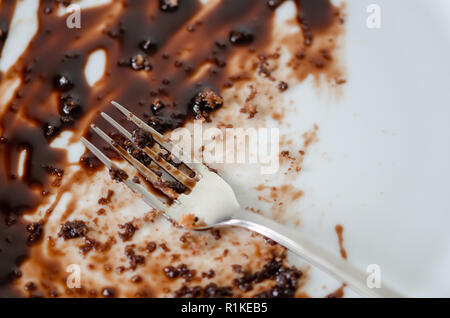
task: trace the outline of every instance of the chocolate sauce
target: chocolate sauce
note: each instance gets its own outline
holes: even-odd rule
[[[197,116],[195,97],[205,89],[220,92],[233,74],[228,74],[227,61],[233,54],[252,55],[263,52],[269,43],[274,13],[272,6],[261,0],[223,0],[205,15],[197,16],[201,5],[198,1],[178,1],[176,8],[161,7],[160,1],[129,0],[115,1],[105,7],[81,10],[81,29],[69,29],[66,25],[66,17],[57,17],[57,0],[42,0],[38,12],[39,30],[20,60],[8,74],[1,74],[0,81],[20,73],[22,83],[0,119],[0,217],[0,296],[14,296],[8,285],[16,277],[20,276],[20,264],[27,257],[29,246],[26,227],[20,215],[34,212],[35,208],[45,201],[48,194],[56,191],[52,185],[54,177],[49,168],[62,170],[67,164],[66,152],[49,147],[50,142],[64,130],[74,131],[73,141],[84,135],[95,144],[102,144],[101,140],[89,133],[89,124],[93,122],[106,132],[112,132],[112,128],[96,116],[101,109],[127,126],[128,125],[109,104],[112,99],[121,103],[160,132],[164,132],[181,126],[187,121]],[[295,0],[300,12],[299,17],[307,45],[312,41],[315,30],[324,30],[330,25],[333,8],[328,0]],[[89,54],[98,49],[107,51],[106,75],[92,89],[85,79],[84,70]],[[0,50],[6,38],[16,0],[2,0],[0,7]],[[83,167],[94,170],[102,166],[87,152],[82,159]],[[23,177],[17,176],[19,154],[25,148],[28,154]],[[98,30],[99,22],[105,22],[105,28]]]
[[[338,239],[339,247],[341,256],[343,259],[347,259],[347,253],[345,247],[344,249],[343,240],[344,242],[343,235],[344,227],[341,225],[339,224],[335,226],[335,231],[337,235]]]
[[[13,13],[15,8],[16,2],[15,0],[4,0],[1,5],[0,14],[0,53],[2,49],[7,37],[11,20],[12,20]]]

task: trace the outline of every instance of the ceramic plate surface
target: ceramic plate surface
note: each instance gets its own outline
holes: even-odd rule
[[[347,84],[343,86],[340,96],[331,96],[326,89],[317,89],[309,79],[289,92],[288,98],[296,102],[286,116],[291,124],[283,133],[292,134],[304,132],[315,123],[320,127],[319,141],[311,146],[301,176],[292,182],[304,191],[305,195],[298,204],[301,222],[300,229],[305,235],[337,254],[339,250],[334,226],[341,223],[344,227],[344,242],[349,261],[364,271],[370,263],[380,266],[382,280],[409,296],[450,296],[450,230],[450,124],[450,4],[448,0],[347,0],[346,32],[343,36],[342,58],[347,72]],[[305,289],[311,295],[322,295],[337,288],[340,284],[313,267],[308,273],[310,278]],[[251,180],[253,171],[229,172],[225,175],[236,190],[238,197],[244,205],[252,205],[255,198],[244,181]],[[12,52],[21,48],[33,32],[33,21],[29,19],[15,35],[15,42],[9,44],[10,58],[2,58],[0,68],[5,69],[14,61]],[[368,7],[375,3],[380,10],[381,28],[367,27]],[[23,1],[29,4],[24,10],[24,20],[28,19],[26,12],[35,10],[34,1]],[[348,290],[347,296],[354,295]]]

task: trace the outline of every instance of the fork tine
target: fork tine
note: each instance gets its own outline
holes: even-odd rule
[[[203,172],[208,169],[199,161],[196,158],[192,157],[191,162],[188,163],[189,159],[184,154],[181,148],[174,144],[166,142],[161,134],[153,128],[129,111],[124,107],[118,103],[114,101],[110,102],[123,114],[130,120],[134,123],[139,127],[151,133],[154,139],[163,147],[168,151],[173,154],[177,157],[187,166],[194,171]]]
[[[121,156],[124,158],[143,175],[152,183],[155,184],[160,181],[160,178],[152,171],[146,167],[140,162],[132,156],[127,152],[121,148],[116,146],[111,138],[99,128],[95,125],[91,125],[91,128],[105,141]]]
[[[164,204],[160,199],[153,195],[149,192],[142,186],[134,182],[129,179],[123,180],[123,181],[133,192],[138,193],[142,196],[143,200],[150,206],[158,210],[165,210],[166,208]],[[96,147],[91,143],[87,140],[81,136],[81,141],[108,169],[113,169],[111,168],[119,169],[113,162]]]
[[[192,189],[195,184],[195,180],[186,175],[181,171],[173,166],[158,155],[155,151],[148,147],[146,147],[143,149],[157,165],[168,173],[174,178],[179,181],[188,188]],[[133,135],[123,127],[107,114],[102,112],[101,115],[103,118],[127,138],[131,141]]]
[[[96,147],[86,139],[83,137],[81,137],[81,140],[84,145],[104,164],[108,169],[111,169],[113,166],[114,165],[110,159],[105,155]]]

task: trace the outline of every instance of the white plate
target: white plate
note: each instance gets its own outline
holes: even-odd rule
[[[301,231],[337,254],[338,248],[334,226],[339,223],[344,225],[344,243],[350,261],[363,270],[370,264],[380,265],[382,282],[387,282],[408,296],[450,296],[450,234],[448,230],[450,223],[450,126],[448,122],[450,115],[450,3],[446,0],[347,0],[347,16],[344,52],[348,83],[343,86],[343,95],[337,100],[318,93],[309,80],[290,93],[293,100],[300,101],[290,118],[293,125],[303,131],[316,122],[320,127],[320,142],[313,144],[308,154],[301,177],[295,183],[306,192],[298,206],[301,213]],[[323,295],[339,286],[337,282],[315,269],[310,269],[306,290],[311,296]],[[369,29],[366,24],[367,8],[371,4],[378,4],[381,9],[381,29]],[[236,186],[240,201],[251,204],[251,197],[245,187],[239,188],[240,181],[248,177],[242,174],[229,177]]]
[[[344,86],[344,95],[338,104],[328,103],[311,96],[310,113],[320,127],[320,142],[314,145],[306,164],[306,171],[301,178],[306,194],[303,203],[302,230],[328,248],[337,251],[335,234],[330,230],[337,223],[344,224],[344,242],[350,261],[363,269],[369,264],[379,264],[382,272],[382,281],[387,282],[409,296],[450,296],[450,234],[448,230],[450,223],[450,126],[448,122],[450,114],[450,3],[446,0],[424,1],[420,0],[348,0],[347,33],[345,37],[345,56],[348,73],[348,84]],[[367,7],[375,2],[381,9],[381,29],[370,29],[366,27]],[[298,94],[304,99],[308,91],[301,88]],[[318,103],[321,111],[317,112]]]

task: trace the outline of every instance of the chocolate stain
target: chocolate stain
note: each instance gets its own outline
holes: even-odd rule
[[[326,296],[326,298],[343,298],[344,296],[344,290],[347,285],[346,284],[342,284],[338,289],[331,293]]]
[[[343,233],[344,229],[342,225],[336,225],[335,228],[336,233],[338,237],[339,246],[340,250],[341,257],[344,259],[347,259],[347,253],[343,245],[343,241],[344,241],[343,237]]]
[[[125,126],[129,126],[109,104],[112,99],[122,103],[161,133],[181,126],[195,117],[192,99],[205,87],[219,93],[228,84],[235,71],[226,62],[236,54],[247,60],[269,47],[274,14],[273,7],[260,0],[223,0],[206,13],[199,15],[201,4],[197,1],[179,1],[176,10],[164,11],[159,8],[159,1],[114,1],[106,7],[88,9],[81,12],[83,25],[81,29],[66,28],[66,16],[56,16],[58,1],[42,0],[38,11],[39,29],[19,61],[9,72],[0,76],[0,85],[6,79],[19,75],[22,81],[0,119],[0,208],[2,219],[0,223],[0,296],[17,296],[8,284],[21,275],[20,265],[29,254],[26,227],[21,215],[35,212],[36,208],[45,201],[48,194],[56,191],[53,185],[55,169],[63,170],[68,164],[66,151],[49,147],[50,142],[63,131],[73,131],[72,142],[83,135],[96,144],[102,144],[102,140],[88,132],[91,121],[109,134],[112,129],[97,117],[99,111],[105,111]],[[306,47],[312,44],[316,33],[325,32],[332,23],[334,8],[328,0],[297,0],[300,21]],[[106,73],[94,87],[89,86],[83,73],[90,53],[101,48],[107,52]],[[16,1],[3,0],[0,9],[0,50],[4,44]],[[81,163],[88,170],[94,170],[102,166],[90,153],[85,153]],[[17,176],[19,154],[25,148],[28,153],[23,177]],[[163,100],[165,107],[155,110],[151,106],[156,99]]]

